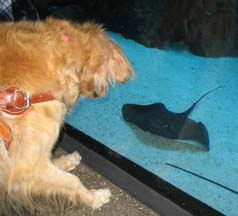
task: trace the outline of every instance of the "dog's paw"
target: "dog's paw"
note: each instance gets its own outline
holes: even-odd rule
[[[71,154],[66,155],[54,160],[54,164],[61,169],[67,171],[71,171],[80,164],[81,159],[82,159],[80,155],[77,151],[76,151]]]
[[[94,199],[92,204],[92,208],[94,209],[98,209],[99,208],[105,204],[109,202],[111,194],[111,193],[110,189],[100,189],[98,190],[91,190],[92,194],[93,192]]]
[[[73,153],[66,156],[67,158],[68,156],[68,161],[69,165],[67,171],[71,171],[72,170],[80,164],[82,158],[80,154],[76,151],[74,152]]]

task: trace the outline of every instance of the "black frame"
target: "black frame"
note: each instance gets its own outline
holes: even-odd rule
[[[66,152],[71,153],[76,150],[82,154],[83,162],[116,185],[123,189],[140,201],[161,215],[170,216],[225,216],[221,213],[204,203],[175,187],[166,181],[114,151],[89,136],[66,123],[59,144]]]

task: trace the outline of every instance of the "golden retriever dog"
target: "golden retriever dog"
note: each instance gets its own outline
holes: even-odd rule
[[[126,58],[119,47],[113,41],[108,38],[101,27],[92,23],[80,24],[53,18],[49,18],[44,21],[35,22],[25,21],[14,23],[0,22],[0,138],[0,188],[2,201],[7,199],[15,205],[20,205],[28,209],[36,209],[34,196],[51,200],[59,196],[65,197],[71,203],[77,205],[81,203],[96,209],[109,201],[110,193],[109,189],[88,190],[81,182],[79,178],[69,172],[79,164],[81,158],[78,152],[53,160],[51,156],[51,152],[58,137],[66,112],[72,108],[78,98],[87,97],[91,98],[104,97],[110,85],[116,82],[123,83],[134,74]]]

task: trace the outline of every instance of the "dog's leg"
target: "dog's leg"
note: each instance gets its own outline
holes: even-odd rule
[[[63,104],[56,101],[39,104],[31,107],[32,111],[30,110],[21,117],[12,120],[12,125],[15,137],[11,145],[10,154],[13,161],[13,165],[11,171],[11,178],[9,178],[8,189],[13,200],[22,202],[25,207],[34,208],[34,203],[32,197],[40,195],[50,199],[59,195],[64,197],[76,204],[83,203],[95,209],[100,207],[109,201],[110,193],[110,189],[89,190],[82,184],[78,177],[62,170],[63,169],[69,170],[81,160],[79,154],[75,153],[64,158],[59,159],[55,162],[60,168],[56,167],[50,160],[51,156],[50,154],[53,146],[58,136],[59,130],[65,110]],[[67,164],[65,160],[70,158],[73,160]]]
[[[0,141],[0,215],[8,215],[8,212],[6,212],[7,208],[6,209],[7,192],[6,187],[7,189],[8,182],[9,181],[7,181],[10,175],[11,163],[11,161],[9,157],[8,152],[5,145],[4,141],[1,138]]]
[[[55,166],[50,161],[39,161],[34,165],[34,170],[30,170],[25,166],[26,172],[21,171],[21,175],[20,182],[18,178],[13,182],[11,182],[12,193],[11,193],[14,198],[18,200],[27,200],[26,205],[31,208],[33,206],[28,202],[28,195],[30,200],[32,195],[41,195],[47,199],[49,196],[51,200],[54,196],[57,200],[58,195],[62,196],[76,205],[82,203],[87,205],[95,209],[99,208],[104,204],[108,202],[111,194],[110,189],[89,190],[82,184],[78,177],[70,173],[64,171]],[[17,170],[13,171],[17,173]]]
[[[51,164],[52,165],[48,164],[46,170],[45,167],[43,171],[42,169],[42,174],[41,178],[43,182],[41,182],[42,188],[40,188],[44,191],[40,191],[38,192],[48,193],[45,195],[56,194],[61,194],[76,204],[83,203],[93,208],[94,209],[96,209],[100,207],[104,204],[108,202],[109,202],[109,198],[111,194],[109,189],[89,190],[82,184],[78,177],[67,172],[61,170]]]
[[[76,151],[71,154],[65,155],[64,155],[59,158],[54,159],[53,161],[54,165],[61,169],[65,171],[70,171],[74,169],[78,166],[81,160],[81,158],[80,154]]]

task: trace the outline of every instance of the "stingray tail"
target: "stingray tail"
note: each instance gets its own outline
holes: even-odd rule
[[[189,109],[184,112],[183,111],[183,115],[184,115],[188,116],[193,110],[196,105],[205,97],[209,94],[220,88],[226,87],[223,85],[223,86],[219,86],[215,88],[210,90],[204,94],[194,103],[193,104]]]
[[[183,171],[199,178],[207,181],[225,189],[237,195],[238,195],[238,191],[233,190],[233,189],[219,183],[208,178],[202,176],[186,169],[180,167],[176,165],[169,163],[164,163],[167,165]]]

